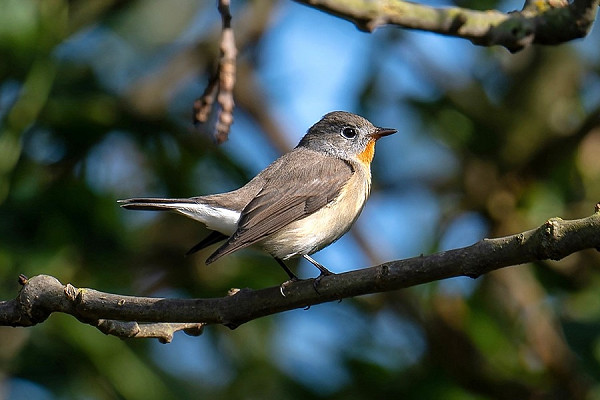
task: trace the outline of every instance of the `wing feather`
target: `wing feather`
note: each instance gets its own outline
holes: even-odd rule
[[[312,152],[310,161],[306,159],[306,155],[291,151],[289,160],[279,164],[278,168],[265,175],[265,183],[263,187],[242,211],[236,232],[206,260],[207,264],[225,255],[258,242],[293,222],[306,217],[322,208],[335,199],[353,174],[354,170],[350,164],[343,160],[318,153]]]

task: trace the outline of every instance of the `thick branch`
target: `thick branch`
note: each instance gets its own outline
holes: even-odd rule
[[[222,324],[234,328],[250,320],[284,311],[354,296],[399,289],[446,278],[461,276],[475,277],[499,268],[540,260],[551,259],[557,260],[582,249],[600,249],[600,209],[598,205],[593,215],[584,219],[566,221],[555,217],[537,229],[497,239],[485,239],[468,247],[404,260],[393,261],[372,267],[324,277],[320,281],[317,294],[313,287],[313,280],[304,280],[284,286],[257,290],[245,289],[232,291],[227,297],[203,299],[174,299],[135,297],[105,293],[90,289],[78,289],[69,284],[63,285],[53,277],[41,275],[28,280],[22,279],[23,288],[15,300],[0,302],[0,325],[29,326],[42,322],[53,312],[67,313],[108,333],[123,337],[158,337],[168,342],[174,331],[183,329],[192,334],[199,334],[204,324]],[[145,332],[142,324],[118,321],[133,321],[149,323]]]
[[[370,32],[383,25],[394,25],[404,28],[427,31],[468,39],[475,44],[485,46],[502,45],[512,52],[519,51],[531,44],[558,44],[586,36],[595,20],[599,0],[574,0],[570,5],[565,1],[538,1],[526,3],[526,7],[520,12],[503,13],[495,10],[479,11],[455,7],[437,8],[400,0],[295,0],[299,2],[308,5],[352,22],[361,30]]]

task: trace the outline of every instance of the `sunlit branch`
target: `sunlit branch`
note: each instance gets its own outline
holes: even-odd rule
[[[250,320],[284,311],[366,294],[395,290],[447,278],[461,276],[477,277],[493,270],[539,260],[551,259],[556,260],[583,249],[600,249],[600,205],[595,212],[591,217],[575,220],[550,219],[539,228],[503,238],[485,239],[467,247],[415,258],[393,261],[376,266],[323,277],[318,285],[318,294],[314,289],[312,280],[305,280],[286,285],[283,289],[276,287],[257,290],[245,289],[231,291],[227,297],[202,299],[172,299],[125,296],[101,292],[91,289],[79,289],[69,284],[64,285],[52,276],[40,275],[29,279],[21,277],[22,290],[14,300],[0,302],[0,326],[31,326],[44,321],[53,312],[68,313],[106,333],[122,337],[158,337],[164,342],[170,341],[175,331],[183,330],[191,334],[200,334],[205,324],[221,324],[234,328]]]
[[[458,7],[438,8],[400,0],[296,0],[297,2],[308,5],[352,22],[361,30],[371,32],[382,25],[394,25],[404,28],[433,32],[445,35],[468,39],[475,44],[485,46],[501,45],[514,53],[532,44],[555,45],[586,36],[594,22],[600,0],[575,0],[570,4],[564,0],[528,1],[523,10],[505,13],[495,10],[478,11]]]

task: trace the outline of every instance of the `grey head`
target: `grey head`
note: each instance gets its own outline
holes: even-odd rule
[[[393,129],[376,127],[368,120],[358,115],[342,111],[333,111],[324,116],[308,130],[306,134],[301,140],[297,147],[304,147],[313,150],[323,152],[329,155],[343,159],[349,159],[362,153],[379,138],[397,132]]]

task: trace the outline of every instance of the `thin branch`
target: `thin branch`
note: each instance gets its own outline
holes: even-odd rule
[[[211,78],[204,92],[201,97],[197,99],[194,103],[194,123],[204,123],[208,121],[211,112],[213,107],[214,101],[217,95],[219,79],[218,78],[218,73],[213,77]]]
[[[217,70],[214,77],[212,77],[206,89],[201,97],[194,102],[194,123],[206,123],[213,109],[214,101],[216,98],[218,104],[217,119],[214,137],[217,143],[221,143],[227,140],[230,128],[233,123],[233,111],[234,107],[233,92],[235,84],[237,49],[235,43],[234,33],[231,24],[232,17],[229,6],[229,0],[219,0],[218,7],[222,20],[222,31],[220,47],[221,53]]]
[[[487,46],[502,45],[512,52],[517,52],[532,44],[554,45],[586,36],[594,22],[600,0],[574,0],[570,5],[565,1],[554,0],[527,2],[523,11],[504,13],[496,10],[478,11],[457,7],[437,8],[400,0],[294,0],[352,22],[361,30],[370,32],[383,25],[395,25],[403,28],[427,31],[450,36],[465,38],[478,45]]]
[[[591,217],[575,220],[551,219],[537,229],[497,239],[484,239],[468,247],[404,260],[392,261],[373,267],[322,277],[316,293],[313,286],[314,280],[304,280],[280,287],[274,287],[258,290],[244,289],[232,290],[227,297],[202,299],[172,299],[125,296],[100,292],[92,289],[78,289],[69,284],[63,285],[54,277],[43,275],[21,280],[23,287],[16,299],[0,302],[0,325],[17,326],[31,326],[43,321],[53,312],[61,312],[73,315],[81,321],[97,327],[106,333],[124,337],[158,337],[168,342],[176,330],[187,329],[199,334],[205,324],[222,324],[233,329],[250,320],[284,311],[366,294],[395,290],[451,277],[466,276],[474,278],[496,269],[546,259],[557,260],[583,249],[600,249],[600,203]],[[140,322],[154,323],[145,327]],[[138,321],[131,324],[117,321]]]
[[[183,331],[189,335],[198,336],[202,333],[204,324],[200,323],[149,323],[139,324],[136,322],[131,322],[111,320],[99,319],[96,324],[91,324],[107,335],[111,335],[123,338],[156,338],[162,343],[170,343],[175,332],[179,331]]]

